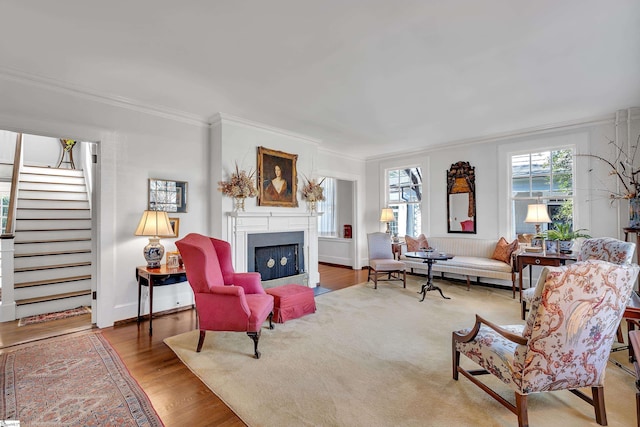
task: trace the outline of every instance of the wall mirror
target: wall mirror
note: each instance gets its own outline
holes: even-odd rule
[[[448,233],[465,233],[476,234],[477,230],[475,192],[475,168],[470,166],[469,162],[458,162],[452,165],[447,172],[447,205]]]
[[[187,182],[158,179],[149,179],[149,198],[148,209],[153,210],[171,212],[187,212]]]

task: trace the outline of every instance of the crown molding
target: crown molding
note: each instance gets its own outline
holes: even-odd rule
[[[615,123],[615,114],[608,115],[590,118],[542,125],[534,127],[494,134],[442,143],[438,144],[422,149],[410,151],[391,153],[367,157],[366,161],[373,160],[380,160],[399,157],[413,156],[435,151],[453,149],[464,146],[475,145],[491,142],[496,142],[509,139],[520,138],[586,127]]]
[[[209,121],[209,122],[212,127],[217,126],[223,123],[233,124],[250,128],[255,128],[269,132],[301,140],[306,143],[310,143],[316,145],[320,145],[323,141],[309,136],[273,126],[224,113],[220,112],[214,115]]]
[[[136,100],[120,96],[102,93],[82,86],[73,84],[59,80],[5,67],[0,67],[0,78],[17,82],[58,92],[73,95],[85,99],[108,105],[126,109],[192,125],[201,126],[209,126],[207,119],[197,115],[174,109],[169,108],[162,106],[142,103]]]

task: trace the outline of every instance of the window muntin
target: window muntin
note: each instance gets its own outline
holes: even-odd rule
[[[323,189],[323,194],[326,200],[318,202],[318,210],[324,214],[318,217],[318,232],[320,236],[327,237],[338,237],[337,226],[337,211],[336,206],[337,202],[336,179],[327,177],[323,179],[322,185]]]

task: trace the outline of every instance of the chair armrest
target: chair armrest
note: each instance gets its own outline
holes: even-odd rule
[[[224,286],[215,286],[211,288],[209,293],[196,293],[196,306],[198,306],[198,302],[206,302],[206,306],[226,307],[227,310],[235,306],[239,310],[243,311],[248,318],[251,312],[248,304],[246,300],[244,289],[238,286],[230,285]]]
[[[234,273],[233,280],[233,285],[239,286],[244,289],[245,294],[264,294],[265,292],[262,286],[261,281],[261,277],[260,273],[252,272],[247,273]]]
[[[453,333],[454,342],[469,342],[476,338],[482,324],[483,324],[490,328],[508,340],[520,345],[527,345],[528,339],[513,333],[495,324],[484,319],[476,314],[476,321],[472,330],[467,335],[461,335],[456,332]]]

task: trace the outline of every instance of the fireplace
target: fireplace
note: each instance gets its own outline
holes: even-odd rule
[[[297,275],[287,276],[281,279],[263,280],[263,284],[265,288],[288,283],[297,283],[314,288],[319,281],[318,258],[317,213],[297,212],[289,211],[232,212],[228,213],[227,240],[231,243],[234,268],[238,271],[256,272],[256,247],[266,247],[286,245],[297,245],[297,259],[295,263],[299,272]],[[295,258],[295,248],[284,249],[294,252],[290,255],[271,256],[264,261],[274,265],[282,263],[288,266],[291,260]],[[273,262],[268,261],[273,258]]]
[[[247,262],[248,271],[260,272],[263,280],[271,280],[296,275],[304,271],[304,253],[302,249],[304,246],[304,232],[279,232],[277,233],[256,233],[247,235]]]

